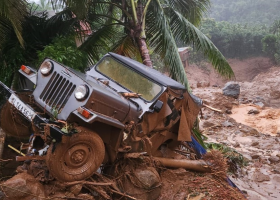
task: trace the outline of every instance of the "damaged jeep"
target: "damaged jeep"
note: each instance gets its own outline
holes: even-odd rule
[[[113,53],[108,53],[95,65],[90,67],[88,71],[84,74],[48,58],[44,60],[37,71],[27,66],[21,66],[19,83],[20,89],[13,91],[0,81],[0,90],[4,103],[1,110],[1,127],[9,135],[16,137],[29,137],[29,143],[21,145],[21,151],[26,151],[26,156],[17,156],[17,161],[34,160],[45,160],[50,172],[58,181],[76,181],[88,178],[102,165],[112,163],[126,154],[136,152],[158,157],[163,157],[163,147],[174,150],[185,141],[191,141],[191,131],[202,104],[201,100],[189,93],[183,85],[151,68],[129,58]]]

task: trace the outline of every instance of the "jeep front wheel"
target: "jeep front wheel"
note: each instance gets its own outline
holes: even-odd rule
[[[103,161],[105,154],[105,149],[104,144],[102,140],[99,135],[85,128],[77,128],[78,132],[70,137],[68,141],[64,143],[52,144],[49,148],[46,158],[46,163],[48,167],[50,172],[57,180],[62,181],[70,182],[71,181],[77,181],[85,179],[89,177],[99,168]]]

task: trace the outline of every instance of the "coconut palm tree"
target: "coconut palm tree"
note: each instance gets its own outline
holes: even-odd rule
[[[22,23],[24,19],[24,17],[27,13],[27,4],[25,0],[1,0],[0,3],[0,44],[6,40],[6,35],[11,27],[14,31],[21,45],[23,46],[23,42],[24,42],[21,34],[22,32]]]
[[[224,57],[210,40],[196,27],[201,20],[203,14],[209,6],[209,0],[109,0],[51,0],[53,6],[63,6],[73,12],[78,19],[88,22],[91,26],[93,32],[80,48],[86,51],[89,55],[91,61],[98,60],[102,51],[111,50],[130,57],[141,59],[144,64],[151,67],[150,50],[160,55],[166,65],[169,69],[171,77],[183,83],[187,86],[187,78],[177,48],[176,41],[180,41],[180,43],[185,45],[192,44],[206,55],[216,70],[222,75],[229,77],[233,77],[233,72],[228,63]]]

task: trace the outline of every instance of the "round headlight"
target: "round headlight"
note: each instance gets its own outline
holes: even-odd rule
[[[50,61],[46,61],[42,63],[40,67],[40,71],[44,76],[45,74],[45,76],[50,74],[53,70],[53,65]]]
[[[89,89],[87,85],[82,85],[78,86],[75,90],[74,94],[77,100],[83,100],[87,98],[89,91]]]

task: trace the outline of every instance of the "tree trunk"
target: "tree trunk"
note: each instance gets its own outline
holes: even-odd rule
[[[137,38],[137,41],[138,45],[142,60],[143,60],[143,64],[151,68],[153,67],[152,62],[150,57],[148,47],[147,49],[146,39],[142,38]]]
[[[143,9],[144,7],[141,1],[137,1],[136,15],[137,19],[136,21],[137,21],[134,28],[135,33],[135,37],[143,63],[145,65],[151,68],[153,67],[152,63],[147,46],[146,41],[145,30],[143,30],[143,24],[145,19],[143,17]]]

